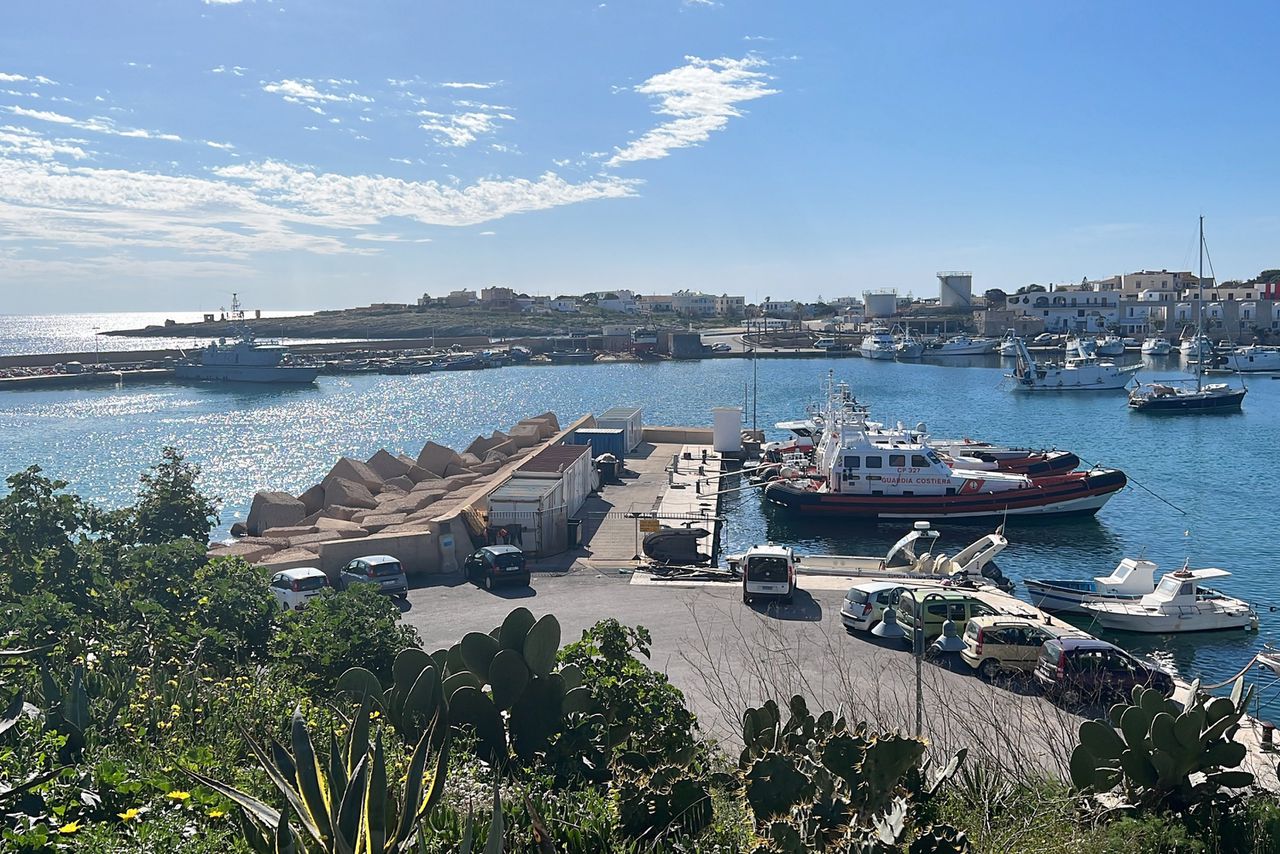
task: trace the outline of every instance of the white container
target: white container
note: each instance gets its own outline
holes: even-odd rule
[[[625,433],[626,449],[631,452],[643,442],[643,428],[642,409],[638,408],[620,406],[611,408],[596,418],[596,426],[605,429],[623,429]]]
[[[742,407],[714,407],[713,411],[713,450],[718,453],[729,454],[740,454],[742,450]]]

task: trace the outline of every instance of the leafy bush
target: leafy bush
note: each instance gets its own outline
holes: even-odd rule
[[[269,646],[270,658],[286,673],[313,692],[329,692],[343,672],[352,667],[364,667],[385,683],[392,681],[392,664],[400,651],[408,646],[421,647],[421,640],[414,628],[400,623],[398,608],[392,601],[370,585],[359,584],[344,592],[314,597],[302,611],[280,612]]]

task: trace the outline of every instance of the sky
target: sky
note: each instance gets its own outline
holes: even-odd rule
[[[1245,278],[1280,265],[1280,105],[1274,46],[1280,42],[1280,8],[1273,2],[802,2],[699,0],[337,2],[333,0],[47,0],[8,3],[0,36],[0,313],[200,309],[224,305],[235,290],[248,308],[304,309],[412,301],[422,294],[498,285],[548,295],[627,288],[649,294],[684,288],[748,297],[832,298],[887,287],[919,296],[937,295],[937,270],[972,270],[975,290],[1074,281],[1145,269],[1194,269],[1199,215],[1218,278]]]

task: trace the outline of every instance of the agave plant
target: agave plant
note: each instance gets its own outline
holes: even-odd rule
[[[316,849],[333,854],[385,854],[409,851],[416,843],[417,830],[442,796],[448,761],[449,743],[447,731],[432,761],[431,730],[425,733],[414,748],[403,784],[396,791],[389,782],[381,731],[370,741],[369,707],[365,704],[353,720],[345,746],[330,732],[326,754],[318,753],[305,718],[296,710],[291,721],[291,753],[273,739],[269,751],[249,740],[250,746],[270,779],[285,797],[286,809],[279,811],[236,788],[193,771],[186,771],[193,779],[234,801],[242,810],[242,829],[247,843],[257,854],[287,854],[305,849]],[[295,829],[291,820],[295,814],[302,833]]]

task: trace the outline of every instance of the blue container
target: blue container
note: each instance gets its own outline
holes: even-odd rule
[[[580,428],[574,432],[569,441],[574,444],[591,446],[591,454],[593,459],[607,453],[612,454],[621,461],[626,458],[626,439],[625,430],[621,428]]]

